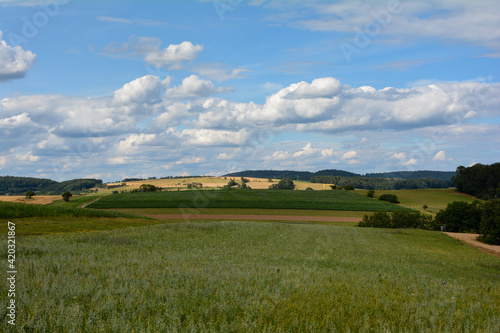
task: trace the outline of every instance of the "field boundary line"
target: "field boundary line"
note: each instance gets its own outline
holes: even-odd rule
[[[101,199],[103,197],[98,197],[98,198],[90,202],[84,204],[78,207],[80,208],[84,208],[93,203]]]
[[[299,221],[322,222],[360,222],[363,218],[351,217],[341,217],[319,216],[294,216],[272,215],[235,215],[213,214],[163,214],[159,215],[153,214],[147,214],[146,216],[162,220],[247,220],[278,221]]]

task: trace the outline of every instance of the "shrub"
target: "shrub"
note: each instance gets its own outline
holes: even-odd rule
[[[373,198],[375,193],[375,191],[373,190],[369,190],[367,193],[367,197]]]
[[[293,182],[290,178],[282,178],[278,184],[274,184],[269,187],[269,189],[287,189],[292,190],[296,187],[295,186]]]
[[[489,244],[500,245],[500,200],[494,200],[484,204],[482,208],[481,220],[480,227],[480,234],[479,240]]]
[[[415,228],[427,230],[439,230],[439,224],[429,215],[414,211],[396,211],[390,214],[383,211],[379,211],[370,216],[364,214],[363,220],[357,226],[363,227],[386,228]]]
[[[343,188],[346,190],[350,191],[354,191],[355,189],[355,187],[351,185],[347,185]]]
[[[391,203],[395,203],[395,204],[399,203],[397,196],[393,194],[384,194],[379,197],[379,200],[386,201]]]
[[[309,191],[313,190],[313,188],[309,187],[307,187],[306,190]]]
[[[467,232],[478,233],[480,229],[481,219],[481,203],[477,200],[471,203],[463,201],[455,201],[448,204],[446,209],[438,212],[435,218],[440,225],[445,225],[446,231],[453,232]]]

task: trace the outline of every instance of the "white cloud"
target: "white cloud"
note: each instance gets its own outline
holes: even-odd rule
[[[158,103],[161,99],[161,97],[164,86],[158,77],[152,75],[148,75],[134,80],[126,84],[121,88],[115,91],[113,101],[118,104],[123,105],[127,105],[131,103],[136,104],[153,104]],[[167,78],[164,82],[169,85],[170,78]]]
[[[6,41],[2,40],[2,31],[0,31],[0,82],[24,77],[29,69],[31,68],[35,61],[36,55],[30,51],[26,51],[19,46],[14,47],[7,45]]]
[[[404,163],[402,164],[405,166],[412,166],[418,164],[419,160],[415,158],[411,158],[411,159]]]
[[[167,67],[168,69],[175,70],[182,69],[185,62],[189,61],[193,61],[196,59],[197,53],[201,52],[204,48],[203,45],[193,45],[190,41],[185,41],[178,45],[174,44],[169,45],[168,47],[164,49],[151,52],[146,55],[145,58],[146,63],[150,64],[158,68],[163,67]]]
[[[348,160],[356,158],[358,155],[356,151],[349,151],[345,153],[344,153],[342,157],[343,160]]]
[[[454,159],[450,158],[447,158],[446,155],[446,151],[442,150],[441,150],[433,157],[433,161],[451,161]]]
[[[173,98],[185,98],[206,97],[210,95],[224,92],[233,90],[233,88],[225,87],[221,87],[215,88],[214,84],[210,81],[201,79],[195,75],[191,75],[191,76],[184,78],[181,85],[168,89],[166,93],[168,97]]]
[[[250,71],[248,69],[242,68],[233,68],[235,69],[226,68],[229,66],[219,63],[204,63],[196,65],[191,68],[192,71],[200,75],[219,82],[226,81],[232,79],[243,78],[246,77],[240,74]]]
[[[406,153],[402,152],[400,153],[396,153],[391,156],[391,158],[398,159],[396,160],[403,161],[407,159],[407,157]]]

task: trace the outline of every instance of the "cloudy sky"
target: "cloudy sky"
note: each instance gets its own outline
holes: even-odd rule
[[[179,175],[216,175],[248,169],[288,169],[313,171],[330,168],[362,173],[401,170],[453,170],[460,165],[500,162],[500,2],[455,0],[435,1],[327,1],[241,0],[167,1],[0,0],[0,175],[20,175],[65,180],[80,177],[96,177],[108,181],[131,177]]]

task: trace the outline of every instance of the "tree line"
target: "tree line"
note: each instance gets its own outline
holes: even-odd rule
[[[60,182],[54,181],[49,179],[45,179],[29,177],[1,176],[0,179],[0,195],[25,195],[29,190],[36,194],[59,195],[65,192],[81,193],[91,188],[102,185],[102,180],[98,179],[77,179]]]
[[[476,164],[470,167],[459,166],[457,169],[457,173],[453,180],[456,187],[457,191],[471,195],[481,199],[488,200],[498,198],[500,198],[500,163],[495,163],[490,165]]]
[[[313,183],[334,184],[340,186],[346,186],[351,185],[358,189],[379,190],[418,189],[443,188],[447,188],[451,186],[451,181],[429,178],[406,179],[396,178],[379,178],[357,177],[351,177],[329,176],[323,175],[325,176],[315,176],[311,177],[310,182]]]

